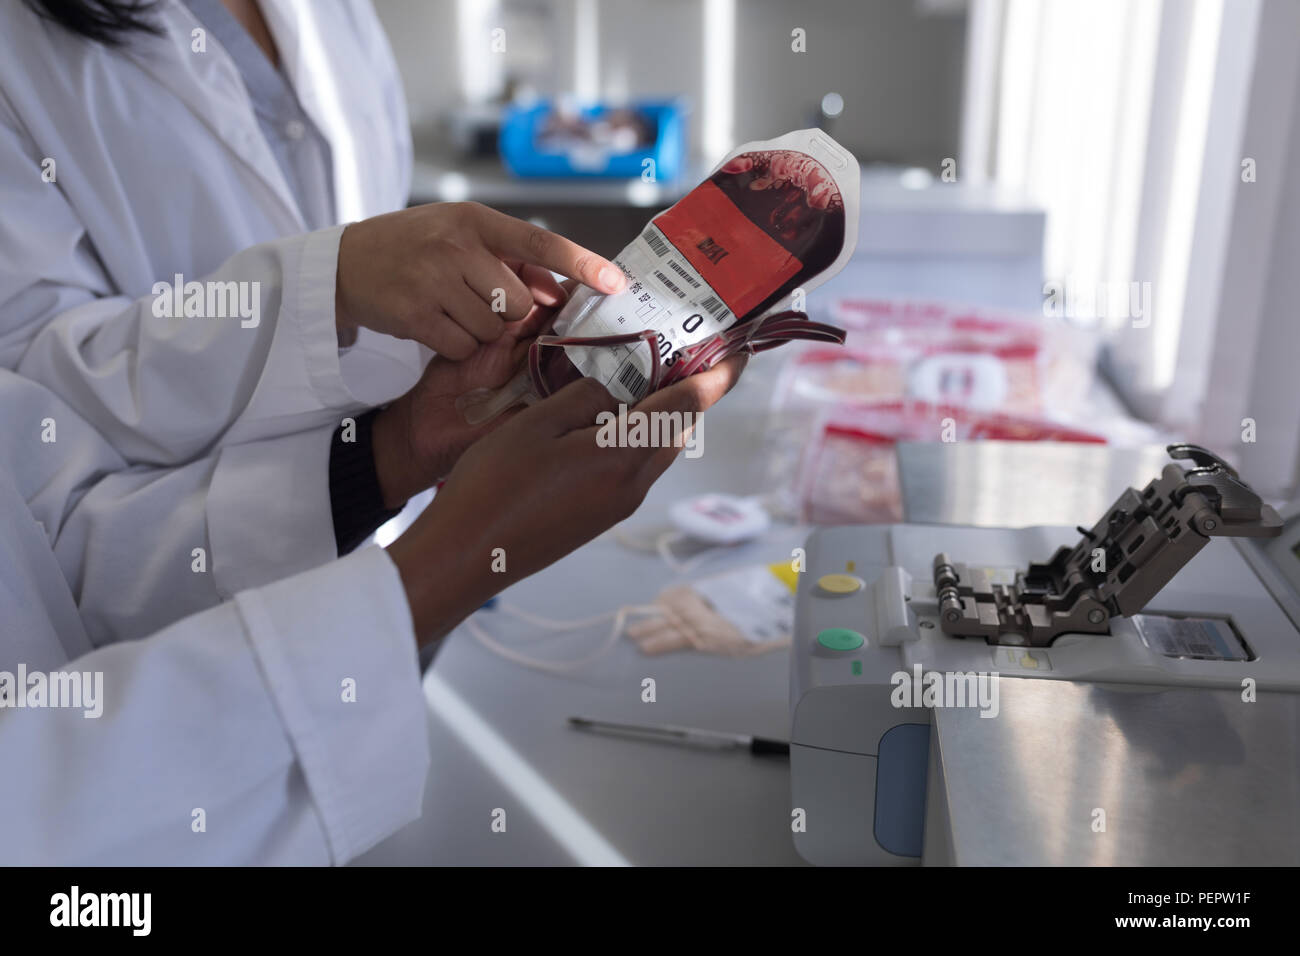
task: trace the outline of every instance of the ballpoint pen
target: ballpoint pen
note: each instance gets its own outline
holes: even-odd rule
[[[592,732],[634,737],[686,746],[717,750],[748,749],[752,755],[789,756],[789,742],[750,735],[670,725],[642,725],[593,719],[579,716],[570,716],[569,720],[570,726]]]

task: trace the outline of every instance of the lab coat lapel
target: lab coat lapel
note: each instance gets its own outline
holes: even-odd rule
[[[163,32],[160,38],[141,38],[127,45],[124,52],[142,69],[175,95],[209,127],[217,138],[265,182],[278,208],[292,222],[287,232],[303,231],[306,227],[290,188],[259,128],[242,78],[230,57],[211,34],[206,35],[206,52],[193,52],[193,31],[203,26],[179,0],[164,0],[156,20]]]
[[[345,4],[302,3],[292,0],[260,0],[260,7],[279,51],[283,68],[303,109],[329,144],[332,156],[336,218],[343,223],[369,216],[358,173],[358,124],[364,126],[369,120],[362,90],[368,87],[368,82],[344,83],[327,64],[339,61],[337,47],[351,42],[340,27],[347,16]]]

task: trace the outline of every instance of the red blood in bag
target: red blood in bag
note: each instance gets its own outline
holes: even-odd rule
[[[738,313],[742,322],[759,314],[808,279],[820,273],[833,263],[844,245],[845,219],[843,198],[831,175],[819,162],[806,154],[790,150],[748,152],[725,163],[710,179],[745,217],[783,247],[801,265],[796,273],[775,287],[752,309]],[[760,287],[772,284],[770,275],[754,275],[754,284]]]

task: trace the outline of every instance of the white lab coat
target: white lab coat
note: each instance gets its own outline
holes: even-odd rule
[[[426,356],[413,346],[367,334],[341,357],[334,338],[332,302],[340,227],[302,235],[301,215],[258,128],[236,69],[210,36],[205,54],[191,49],[196,21],[178,0],[162,0],[157,14],[163,37],[134,37],[125,53],[78,40],[14,2],[0,8],[0,368],[0,414],[0,670],[71,668],[104,672],[104,717],[88,721],[79,711],[0,708],[0,754],[12,773],[0,774],[0,862],[342,862],[417,815],[428,756],[409,613],[393,566],[377,548],[334,562],[327,471],[329,437],[342,417],[408,389]],[[261,2],[299,97],[333,147],[339,217],[348,221],[402,206],[409,177],[409,139],[395,71],[381,30],[365,2]],[[242,329],[238,321],[158,318],[151,313],[152,284],[175,276],[261,283],[261,325]],[[343,703],[344,680],[355,680],[357,703]],[[195,549],[203,549],[207,571],[195,571]],[[207,832],[193,832],[201,808]]]
[[[0,467],[0,702],[0,864],[315,864],[347,861],[419,815],[429,761],[427,714],[420,689],[412,623],[398,574],[384,550],[373,547],[262,588],[242,592],[232,601],[180,621],[155,635],[94,649],[65,576],[68,557],[55,558],[59,540],[82,523],[100,485],[128,478],[121,455],[69,406],[40,385],[0,369],[0,453],[14,467]],[[82,708],[16,707],[13,686],[21,666],[29,675],[60,670],[102,674],[102,715],[88,718]],[[20,687],[26,701],[36,701],[29,685]]]
[[[163,0],[155,15],[163,36],[133,35],[123,51],[81,40],[16,3],[0,4],[0,363],[48,387],[103,436],[135,471],[98,485],[84,528],[56,543],[94,643],[143,635],[249,587],[319,565],[336,556],[329,511],[327,464],[330,434],[344,416],[395,397],[414,383],[427,351],[364,331],[356,346],[339,358],[333,329],[334,277],[340,228],[307,235],[297,205],[259,128],[237,68],[211,35],[196,52],[198,22],[179,0]],[[397,73],[382,30],[366,0],[320,3],[262,0],[262,7],[300,100],[332,145],[339,216],[346,222],[402,207],[411,178],[409,131]],[[158,319],[151,311],[153,285],[179,274],[187,280],[260,282],[262,305],[259,328],[243,329],[236,320]],[[195,577],[183,557],[203,547],[211,573]],[[294,433],[269,455],[257,441]],[[157,481],[146,470],[188,466]],[[66,561],[69,550],[90,560]]]

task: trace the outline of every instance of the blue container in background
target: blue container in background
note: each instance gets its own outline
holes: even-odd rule
[[[625,106],[595,105],[584,107],[561,107],[550,101],[507,108],[502,120],[499,144],[502,161],[509,171],[519,177],[639,179],[653,161],[654,181],[674,181],[682,172],[686,148],[686,108],[683,100],[635,102]]]

